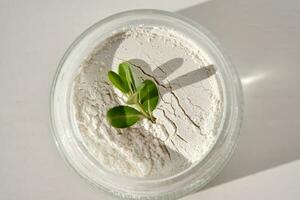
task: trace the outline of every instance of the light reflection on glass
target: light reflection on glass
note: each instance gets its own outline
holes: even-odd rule
[[[242,85],[244,86],[248,86],[256,82],[261,80],[262,79],[266,77],[266,73],[257,73],[259,74],[251,75],[250,75],[246,77],[241,78]]]

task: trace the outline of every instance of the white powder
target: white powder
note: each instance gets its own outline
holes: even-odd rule
[[[105,167],[114,172],[131,176],[145,177],[168,176],[180,172],[204,157],[212,147],[217,137],[216,132],[222,112],[222,92],[217,81],[214,68],[202,54],[198,46],[175,31],[160,27],[148,27],[141,25],[112,35],[100,44],[81,65],[79,73],[74,82],[73,94],[74,113],[81,139],[90,153]],[[146,119],[129,128],[123,129],[112,128],[106,120],[106,113],[108,109],[125,102],[122,96],[108,81],[106,73],[110,70],[116,70],[119,63],[128,59],[134,66],[133,71],[138,83],[145,79],[153,79],[158,85],[161,96],[161,100],[153,115],[157,118],[157,123],[153,124]]]

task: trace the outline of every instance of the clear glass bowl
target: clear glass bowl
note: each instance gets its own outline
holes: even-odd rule
[[[89,182],[104,191],[124,199],[176,199],[200,189],[217,175],[228,161],[234,149],[239,133],[242,117],[243,99],[241,85],[237,72],[217,41],[207,30],[198,24],[182,16],[168,12],[156,10],[135,10],[117,14],[102,20],[89,28],[76,39],[66,52],[59,64],[52,86],[50,98],[50,115],[53,133],[56,144],[64,159],[78,174]],[[187,169],[173,176],[161,178],[140,178],[128,177],[111,173],[102,167],[87,151],[82,143],[76,138],[74,129],[75,125],[70,112],[70,103],[72,83],[75,76],[77,75],[80,64],[94,48],[98,44],[113,33],[126,27],[138,24],[160,25],[172,28],[190,38],[199,45],[214,64],[217,70],[217,76],[223,91],[224,105],[223,114],[218,131],[218,139],[211,150],[204,159],[193,165]]]

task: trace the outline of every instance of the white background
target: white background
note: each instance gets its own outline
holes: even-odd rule
[[[0,0],[0,166],[0,200],[17,200],[22,199],[41,200],[89,199],[87,200],[112,199],[89,185],[67,167],[61,158],[54,144],[50,131],[48,117],[49,91],[51,82],[58,63],[64,52],[73,40],[88,27],[105,17],[121,11],[140,8],[153,8],[167,10],[185,15],[204,25],[217,37],[233,60],[241,76],[245,95],[245,116],[238,147],[231,161],[216,179],[203,190],[183,199],[188,200],[204,199],[209,200],[227,199],[260,200],[270,199],[275,200],[300,199],[300,160],[300,17],[300,2],[296,0],[254,0],[250,1],[234,0],[212,0],[208,1],[186,0],[153,0],[149,1],[133,0],[108,0],[53,0],[49,1],[33,0]]]

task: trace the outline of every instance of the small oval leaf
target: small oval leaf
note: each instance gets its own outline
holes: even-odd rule
[[[110,109],[107,113],[107,118],[111,125],[117,128],[125,128],[130,126],[134,124],[142,118],[143,116],[140,112],[133,108],[128,106],[117,106],[115,107]]]
[[[119,68],[118,70],[119,74],[123,81],[127,86],[132,93],[134,93],[136,91],[136,87],[133,75],[132,76],[131,65],[129,62],[123,62],[119,64]]]
[[[112,84],[122,92],[124,93],[128,93],[129,92],[129,88],[128,88],[127,84],[124,83],[120,76],[116,73],[112,71],[109,71],[108,73],[108,77]]]
[[[153,81],[149,80],[145,80],[142,84],[144,86],[139,89],[139,100],[145,110],[150,114],[156,107],[158,103],[159,97],[159,93],[155,83]]]

